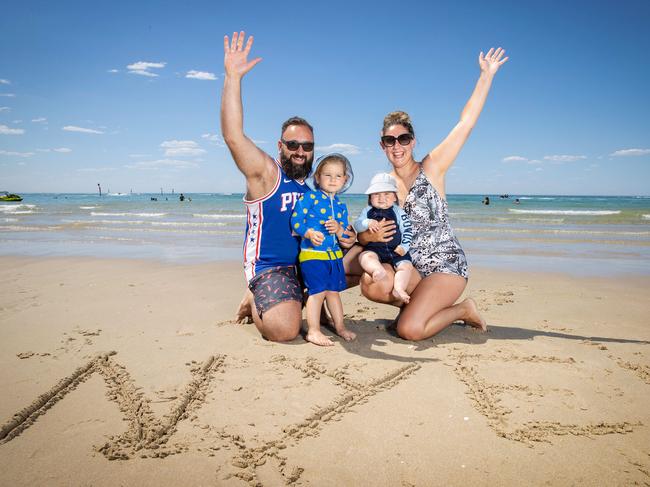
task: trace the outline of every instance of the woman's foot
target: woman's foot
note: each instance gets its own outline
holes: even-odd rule
[[[336,329],[336,333],[346,341],[351,341],[355,339],[357,335],[353,332],[344,327],[343,327],[341,328]]]
[[[410,295],[405,292],[407,291],[394,288],[392,292],[392,295],[396,298],[407,304],[410,302]]]
[[[387,274],[386,270],[383,267],[377,270],[375,270],[372,274],[372,279],[374,282],[378,282],[386,278]]]
[[[472,298],[466,298],[463,302],[466,308],[465,317],[463,320],[465,323],[470,325],[484,332],[488,331],[487,330],[487,324],[480,314],[477,306],[475,302]]]
[[[318,331],[308,331],[306,336],[306,340],[316,345],[323,346],[332,346],[335,344],[328,337],[324,335],[321,331],[317,330]]]

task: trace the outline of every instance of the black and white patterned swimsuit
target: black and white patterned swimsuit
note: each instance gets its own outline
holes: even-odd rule
[[[441,197],[421,169],[406,198],[403,209],[410,218],[413,228],[413,235],[410,251],[413,264],[423,277],[436,273],[444,273],[458,275],[467,279],[469,275],[466,257],[449,223],[447,201]]]

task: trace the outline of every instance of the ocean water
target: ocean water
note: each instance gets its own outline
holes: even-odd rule
[[[96,194],[25,194],[21,203],[0,202],[0,255],[65,256],[148,258],[180,263],[240,260],[245,217],[241,194],[186,194],[187,200],[180,202],[177,194],[111,194],[100,197]],[[484,195],[448,195],[448,202],[452,225],[472,265],[517,269],[543,270],[592,275],[619,273],[650,275],[650,197],[556,196],[538,196],[516,195],[506,199],[490,194],[491,205],[481,204]],[[354,219],[366,202],[365,195],[343,195]]]

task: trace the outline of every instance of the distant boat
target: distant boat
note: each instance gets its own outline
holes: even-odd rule
[[[0,192],[0,201],[4,201],[17,202],[22,201],[22,197],[16,194],[12,194],[5,191],[1,191],[3,192]]]

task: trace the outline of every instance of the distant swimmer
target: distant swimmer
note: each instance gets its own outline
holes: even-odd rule
[[[183,193],[181,193],[179,197],[179,199],[182,203],[185,199],[185,197]]]
[[[487,196],[483,199],[482,204],[487,205],[491,204],[490,203],[490,200],[488,196]]]
[[[514,204],[520,204],[520,202],[519,198],[517,198],[514,200]]]

